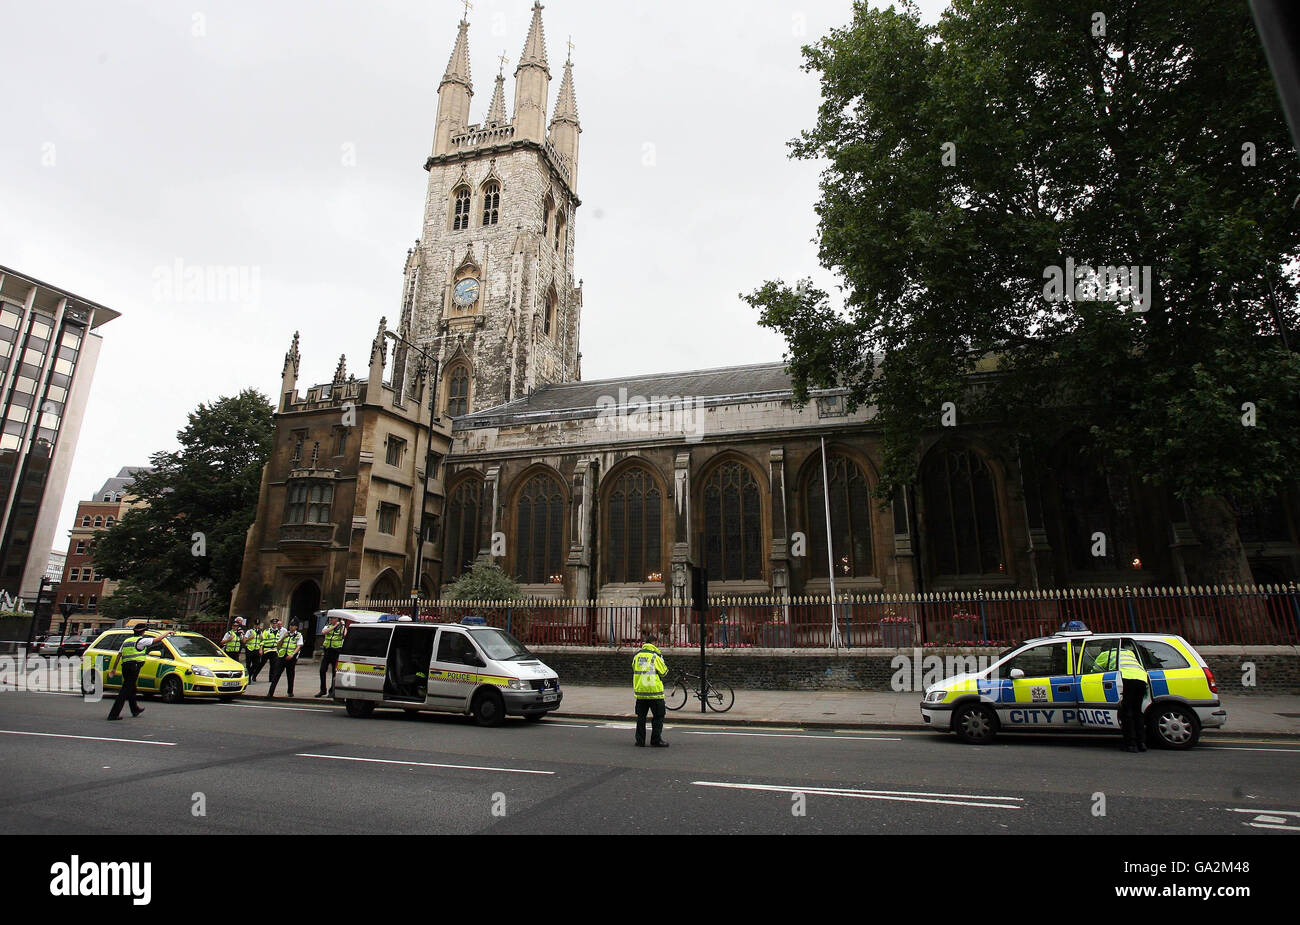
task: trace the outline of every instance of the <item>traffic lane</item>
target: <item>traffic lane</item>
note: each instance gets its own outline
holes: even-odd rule
[[[674,748],[667,750],[634,749],[630,724],[514,721],[495,729],[484,729],[463,718],[424,713],[412,718],[399,711],[379,711],[366,720],[351,719],[336,708],[207,704],[157,705],[140,720],[110,725],[87,719],[89,707],[74,699],[23,695],[40,702],[41,720],[33,725],[59,732],[114,730],[147,724],[155,735],[199,737],[219,733],[242,737],[252,749],[262,742],[322,740],[362,748],[389,746],[480,763],[539,760],[586,765],[641,767],[736,776],[767,772],[775,761],[791,778],[857,782],[868,768],[875,783],[905,789],[947,789],[977,780],[1044,792],[1091,793],[1101,791],[1122,794],[1146,792],[1197,799],[1214,799],[1233,793],[1276,801],[1288,797],[1300,750],[1246,747],[1128,754],[1110,737],[1046,736],[1004,736],[992,745],[975,747],[938,734],[846,734],[735,730],[680,726],[668,729]]]
[[[1280,834],[1245,828],[1230,804],[1145,797],[1119,797],[1102,804],[1067,794],[1027,793],[1019,797],[987,787],[960,791],[878,790],[869,785],[851,789],[833,781],[791,781],[776,777],[731,781],[690,780],[658,771],[641,770],[592,785],[575,800],[564,798],[543,802],[495,822],[487,831],[496,834],[540,834],[551,833],[636,835],[641,834],[704,835],[1033,834]]]
[[[1036,774],[1065,754],[1088,749],[1126,772],[1145,761],[1189,758],[1197,753],[1132,755],[1112,748],[1108,740],[1013,738],[979,749],[936,737],[900,737],[898,742],[869,740],[872,750],[865,762],[861,737],[678,728],[677,749],[630,749],[623,726],[568,724],[481,729],[442,719],[426,724],[397,715],[390,721],[337,720],[327,708],[292,717],[287,711],[249,710],[237,733],[214,730],[227,710],[164,708],[168,730],[195,735],[179,745],[199,754],[194,767],[157,763],[142,776],[106,783],[93,775],[77,790],[37,794],[27,813],[2,817],[8,831],[50,831],[59,820],[71,831],[95,831],[110,824],[118,792],[160,796],[159,813],[140,819],[141,832],[169,824],[176,831],[211,831],[210,816],[177,819],[176,809],[201,792],[220,809],[220,830],[253,832],[376,831],[471,831],[485,802],[501,798],[505,813],[532,816],[534,831],[623,831],[618,820],[649,798],[669,832],[758,831],[748,814],[765,821],[774,792],[725,792],[708,797],[678,791],[702,778],[728,784],[760,782],[808,788],[817,805],[865,800],[816,792],[818,788],[893,790],[891,805],[868,812],[839,810],[843,827],[830,818],[794,831],[968,831],[1090,831],[1080,820],[1115,818],[1150,826],[1146,831],[1222,831],[1221,807],[1168,800],[1167,788],[1130,788],[1131,774],[1102,794],[1113,808],[1109,816],[1092,816],[1095,798],[1073,754],[1055,780],[1074,779],[1076,792],[1060,792],[1023,773],[1007,777],[987,774],[1001,753]],[[474,772],[427,768],[429,762],[464,760],[468,752],[449,741],[462,734],[479,747],[488,742],[518,762],[522,744],[544,743],[556,780],[478,780]],[[968,772],[939,774],[948,794],[962,801],[1003,785],[999,798],[1019,796],[1026,805],[1016,811],[991,811],[1023,821],[988,820],[989,808],[902,796],[941,788],[923,788],[914,760],[920,755],[925,773],[935,763],[937,747],[946,751],[945,770],[960,761],[975,762]],[[48,752],[55,743],[83,748],[81,741],[23,737],[26,747],[46,750],[19,760],[28,767],[57,764],[59,756]],[[444,814],[394,810],[387,798],[391,792],[402,793],[416,805],[445,792],[451,795]],[[355,729],[365,742],[303,744],[302,728]],[[1295,754],[1262,751],[1246,757],[1283,762],[1276,770],[1293,776]],[[703,800],[711,801],[702,820],[680,816],[674,807]],[[369,759],[363,763],[301,758],[296,751]],[[334,809],[323,815],[315,795],[301,789],[308,778]],[[143,726],[146,720],[90,726],[95,729]],[[69,726],[87,725],[75,710],[60,719]],[[47,698],[43,713],[68,713],[68,705],[53,706]],[[822,772],[791,769],[810,759]],[[596,755],[600,762],[578,762],[578,752]],[[414,748],[394,747],[398,738],[415,741]],[[274,735],[271,729],[288,727],[295,735]],[[600,780],[602,774],[620,778],[617,784]],[[776,793],[784,810],[789,795]],[[63,771],[90,767],[85,761]],[[1241,756],[1224,750],[1215,757]],[[1227,785],[1216,776],[1220,795]],[[280,748],[267,755],[268,742]]]
[[[7,763],[21,768],[50,768],[35,786],[28,782],[0,787],[0,831],[19,833],[237,834],[420,833],[464,834],[482,827],[497,814],[580,784],[582,776],[567,768],[565,779],[549,769],[431,762],[428,751],[373,747],[363,755],[329,742],[287,741],[274,751],[251,747],[244,736],[214,734],[174,750],[184,761],[140,760],[141,744],[131,741],[114,742],[23,736],[7,752]],[[588,775],[608,773],[608,768],[593,768]]]

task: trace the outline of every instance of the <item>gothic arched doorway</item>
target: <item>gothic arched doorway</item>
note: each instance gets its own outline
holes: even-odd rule
[[[315,581],[308,579],[300,583],[291,596],[289,611],[289,622],[297,621],[304,640],[303,657],[310,657],[314,650],[316,630],[316,622],[315,615],[320,606],[321,596],[320,588]]]

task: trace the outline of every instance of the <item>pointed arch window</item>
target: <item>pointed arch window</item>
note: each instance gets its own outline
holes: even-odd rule
[[[964,448],[931,453],[923,471],[921,480],[925,509],[925,523],[933,568],[938,575],[959,576],[997,575],[1005,570],[997,510],[994,479],[988,465],[979,454]]]
[[[500,184],[494,181],[484,186],[483,213],[482,225],[487,226],[497,225],[499,221],[500,199]]]
[[[544,238],[549,236],[551,216],[554,209],[554,204],[550,195],[547,195],[543,204],[543,217],[541,233]]]
[[[459,483],[452,491],[448,499],[447,530],[446,546],[444,552],[445,580],[454,579],[470,569],[478,554],[480,537],[480,515],[482,482],[474,478],[467,478]]]
[[[557,212],[556,219],[555,236],[554,249],[559,253],[567,228],[567,220],[563,210]]]
[[[606,506],[606,573],[608,581],[614,583],[632,583],[661,581],[663,572],[662,549],[662,494],[651,473],[643,468],[630,468],[617,478],[609,494]]]
[[[703,536],[706,564],[711,580],[732,581],[763,579],[762,542],[762,505],[760,488],[751,471],[740,462],[727,462],[715,469],[705,482],[703,490],[704,511]]]
[[[829,500],[832,543],[836,578],[868,577],[874,575],[870,497],[871,489],[865,473],[855,460],[847,456],[829,453],[826,463],[830,486]],[[828,570],[827,533],[825,520],[826,498],[824,494],[822,466],[819,459],[811,470],[805,485],[807,519],[806,532],[809,540],[808,559],[810,577],[825,578]]]
[[[471,196],[469,188],[465,186],[459,186],[454,193],[453,231],[469,229],[470,224]]]
[[[539,473],[528,480],[519,494],[516,504],[516,568],[520,581],[530,584],[557,583],[557,579],[562,580],[563,494],[560,484],[548,474]]]
[[[556,326],[555,322],[557,298],[553,289],[547,293],[543,322],[543,333],[550,338]]]
[[[462,364],[457,364],[449,374],[449,384],[447,412],[451,417],[458,417],[467,414],[469,409],[469,368]]]

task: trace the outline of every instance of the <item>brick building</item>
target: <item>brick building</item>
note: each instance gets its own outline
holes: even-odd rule
[[[96,571],[92,558],[94,545],[99,535],[116,524],[135,503],[129,488],[136,474],[148,470],[148,467],[123,467],[116,475],[108,479],[90,499],[79,502],[69,538],[63,572],[58,588],[56,604],[71,603],[77,605],[79,611],[69,619],[69,634],[95,627],[109,625],[112,621],[98,616],[99,604],[117,588],[119,582],[106,580]],[[56,606],[56,620],[61,618]]]

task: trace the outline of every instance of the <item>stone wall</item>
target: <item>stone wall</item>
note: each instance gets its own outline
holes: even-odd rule
[[[892,691],[891,683],[897,675],[907,690],[917,690],[961,667],[957,659],[982,658],[992,661],[999,649],[929,649],[921,650],[865,649],[846,654],[825,650],[749,650],[709,650],[708,658],[718,676],[738,689],[773,690]],[[1220,692],[1232,694],[1300,694],[1300,649],[1285,646],[1248,648],[1230,647],[1202,647],[1198,650],[1213,670]],[[531,649],[561,676],[561,684],[631,686],[630,665],[635,649],[552,647],[538,646]],[[663,651],[668,667],[698,673],[699,650],[675,648]],[[1242,686],[1248,662],[1255,665],[1254,687]],[[920,651],[921,661],[918,672],[914,653]]]

